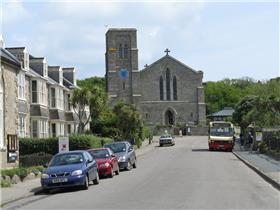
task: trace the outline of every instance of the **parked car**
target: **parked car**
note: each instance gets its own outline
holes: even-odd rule
[[[86,151],[78,150],[76,151],[64,152],[56,154],[51,160],[47,168],[43,172],[41,176],[41,184],[43,189],[47,190],[55,188],[60,188],[77,186],[81,186],[85,189],[88,189],[89,183],[91,180],[95,184],[99,184],[99,177],[97,164],[93,157]]]
[[[109,148],[117,155],[118,159],[118,164],[120,169],[124,169],[129,170],[133,167],[134,168],[136,168],[137,160],[134,148],[133,147],[129,142],[125,141],[118,141],[120,142],[116,142],[107,144],[104,145],[105,148]]]
[[[173,136],[169,134],[165,134],[165,135],[160,136],[159,141],[159,145],[160,147],[167,144],[172,145],[172,146],[175,145],[175,137],[173,137]]]
[[[114,175],[114,174],[118,175],[119,173],[118,159],[117,157],[110,148],[100,148],[96,149],[93,149],[87,150],[96,161],[98,165],[98,168],[99,176],[108,176],[112,178]]]

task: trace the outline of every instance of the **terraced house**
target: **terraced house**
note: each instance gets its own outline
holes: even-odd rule
[[[74,89],[78,88],[76,82],[76,70],[74,67],[64,68],[57,66],[52,66],[48,65],[47,59],[43,57],[37,57],[30,54],[26,47],[19,47],[5,48],[1,45],[1,60],[0,83],[0,140],[1,162],[1,168],[12,167],[18,165],[18,139],[26,137],[39,138],[66,136],[77,132],[79,123],[77,115],[74,111],[71,102],[71,96]]]

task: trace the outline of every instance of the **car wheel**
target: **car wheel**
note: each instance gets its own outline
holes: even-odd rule
[[[116,175],[119,175],[119,166],[117,166],[117,170],[115,172]]]
[[[127,171],[131,170],[131,165],[130,161],[128,161],[126,169]]]
[[[98,183],[99,185],[99,174],[100,173],[96,172],[96,177],[93,181],[93,184],[97,185]]]
[[[164,145],[160,144],[159,143],[159,147],[162,147]]]
[[[213,151],[213,148],[209,148],[209,151]]]
[[[133,168],[136,168],[137,166],[137,162],[135,158],[135,161],[133,165]]]
[[[84,190],[87,190],[89,186],[89,179],[87,174],[86,176],[84,186],[83,185]]]

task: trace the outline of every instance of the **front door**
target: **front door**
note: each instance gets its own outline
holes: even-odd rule
[[[175,122],[174,118],[174,115],[171,110],[167,110],[165,114],[165,124],[168,125],[174,125],[174,120]]]

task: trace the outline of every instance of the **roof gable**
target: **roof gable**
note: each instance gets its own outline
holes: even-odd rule
[[[180,61],[169,55],[166,55],[164,56],[158,60],[153,63],[149,65],[145,68],[140,71],[144,71],[142,72],[147,71],[156,65],[160,63],[165,61],[166,60],[170,60],[184,67],[185,68],[186,68],[196,74],[199,73],[204,73],[201,71],[197,71],[190,67]]]

